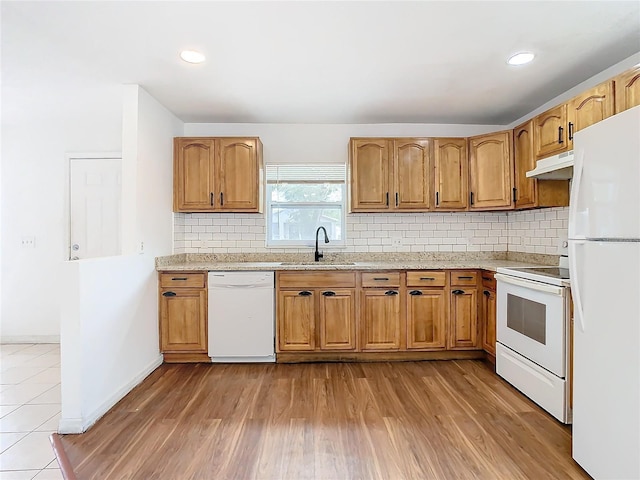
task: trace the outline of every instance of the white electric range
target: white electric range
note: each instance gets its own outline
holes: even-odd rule
[[[556,267],[544,266],[513,268],[498,268],[495,277],[497,281],[497,325],[496,372],[506,380],[563,423],[571,423],[571,410],[569,406],[569,297],[566,286],[569,279],[569,270],[565,266],[567,257],[561,257],[561,265]]]

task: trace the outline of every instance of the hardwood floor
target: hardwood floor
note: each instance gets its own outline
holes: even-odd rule
[[[324,480],[371,479],[586,479],[590,478],[570,457],[570,427],[565,427],[494,374],[484,362],[475,360],[379,363],[282,364],[249,365],[243,364],[164,364],[120,402],[85,434],[62,436],[62,442],[78,479],[283,480],[320,479]]]

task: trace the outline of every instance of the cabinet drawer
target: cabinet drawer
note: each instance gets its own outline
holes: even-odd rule
[[[160,273],[160,287],[164,288],[169,287],[175,288],[180,287],[201,288],[205,287],[206,272],[192,273],[177,272],[173,273]]]
[[[306,272],[302,273],[296,272],[278,272],[277,281],[278,288],[302,288],[327,287],[335,288],[346,287],[355,287],[355,272]]]
[[[375,272],[373,273],[369,272],[367,273],[362,273],[362,287],[400,287],[400,272]]]
[[[496,281],[494,277],[494,272],[484,271],[482,271],[481,274],[482,281],[482,285],[485,289],[496,290]]]
[[[442,271],[408,271],[407,276],[406,283],[408,287],[435,286],[441,287],[445,286],[446,280],[446,274]]]
[[[478,273],[475,271],[470,271],[456,270],[451,272],[451,279],[450,284],[453,286],[477,286],[477,277]]]

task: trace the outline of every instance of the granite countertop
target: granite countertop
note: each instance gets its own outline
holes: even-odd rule
[[[499,267],[518,267],[542,265],[557,265],[558,257],[553,255],[519,254],[515,252],[467,252],[457,253],[401,254],[397,253],[379,254],[343,254],[327,255],[327,258],[318,262],[309,261],[309,256],[300,254],[247,254],[243,255],[223,254],[181,254],[156,258],[156,267],[157,271],[260,271],[347,270],[426,270],[449,269],[482,269],[494,271]]]

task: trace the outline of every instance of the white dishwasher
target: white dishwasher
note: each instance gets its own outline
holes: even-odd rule
[[[208,272],[208,354],[214,362],[275,362],[274,272],[236,271],[232,272]]]

